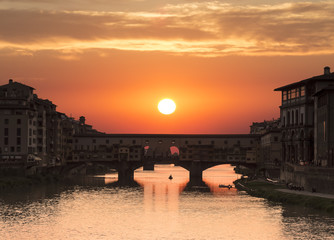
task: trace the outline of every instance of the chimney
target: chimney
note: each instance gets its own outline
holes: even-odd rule
[[[9,79],[9,84],[12,84],[13,82],[13,80],[11,79]]]
[[[85,125],[85,117],[83,116],[82,115],[79,119],[80,126],[81,125]]]
[[[326,66],[324,69],[324,75],[329,75],[330,73],[330,67]]]

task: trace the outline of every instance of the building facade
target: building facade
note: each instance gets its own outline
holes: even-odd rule
[[[317,157],[315,150],[315,144],[316,138],[315,136],[318,130],[318,127],[315,123],[315,114],[317,111],[317,105],[315,102],[315,93],[329,86],[334,83],[334,74],[330,72],[329,67],[325,67],[323,75],[313,77],[275,89],[275,91],[282,91],[282,103],[280,107],[282,141],[282,161],[298,165],[311,165],[320,166],[321,162]]]
[[[34,92],[34,88],[14,81],[10,79],[8,84],[0,86],[0,170],[16,169],[22,175],[28,168],[31,173],[40,168],[65,165],[66,161],[73,159],[73,137],[76,132],[90,132],[88,133],[97,132],[90,125],[86,125],[84,117],[81,117],[81,122],[68,117],[64,114],[56,111],[56,106],[51,101],[39,98]]]
[[[327,167],[332,168],[334,167],[334,84],[318,91],[314,96],[315,98],[315,104],[316,108],[315,113],[315,149],[315,158],[318,165]]]
[[[292,182],[297,185],[303,186],[306,190],[314,190],[322,192],[333,193],[334,178],[333,157],[333,139],[332,134],[334,130],[333,97],[334,73],[331,73],[329,67],[325,67],[322,75],[316,76],[297,82],[275,89],[275,91],[281,91],[282,95],[282,102],[280,108],[282,143],[282,153],[281,180],[288,182]]]

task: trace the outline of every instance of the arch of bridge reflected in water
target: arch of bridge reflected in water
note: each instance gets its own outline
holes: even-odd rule
[[[306,209],[271,203],[263,199],[252,197],[243,192],[219,188],[218,184],[231,184],[238,177],[230,165],[221,165],[206,170],[203,175],[203,179],[207,186],[191,189],[187,188],[188,176],[188,171],[180,167],[175,167],[171,165],[156,165],[155,171],[144,171],[138,168],[135,173],[135,181],[140,185],[133,187],[121,187],[111,184],[117,181],[117,173],[104,176],[85,177],[73,183],[41,186],[25,191],[14,191],[0,195],[0,238],[5,240],[14,239],[78,239],[82,240],[99,239],[195,239],[257,239],[261,240],[318,239],[332,239],[334,232],[334,218],[315,212],[310,212]],[[169,174],[173,174],[173,180],[168,179]]]
[[[134,175],[134,179],[144,190],[144,201],[146,206],[150,206],[161,207],[167,203],[169,207],[176,208],[179,196],[185,189],[189,181],[189,172],[185,169],[181,167],[171,164],[167,165],[155,165],[155,171],[144,171],[142,167],[136,170]],[[235,173],[232,166],[224,164],[226,165],[219,165],[208,169],[203,172],[203,181],[207,186],[193,187],[193,190],[200,191],[211,192],[215,195],[224,194],[237,194],[237,190],[234,188],[230,189],[224,188],[219,188],[219,184],[232,185],[235,180],[241,176]],[[117,181],[117,173],[113,174],[107,174],[105,177],[105,184],[110,184]],[[168,179],[170,175],[174,176],[172,180]],[[152,204],[154,200],[154,204]]]

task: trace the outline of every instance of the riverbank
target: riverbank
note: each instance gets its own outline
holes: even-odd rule
[[[34,174],[36,175],[26,176],[27,177],[21,176],[1,176],[0,179],[0,190],[5,190],[15,188],[30,187],[30,186],[42,184],[47,183],[54,183],[59,181],[59,177],[57,175],[47,174]]]
[[[248,181],[246,180],[240,179],[234,182],[235,185],[238,190],[244,190],[252,196],[264,198],[268,199],[269,201],[278,202],[285,204],[297,205],[314,209],[326,212],[334,216],[334,199],[328,194],[320,194],[301,191],[292,190],[288,190],[284,184],[277,184],[259,180]]]

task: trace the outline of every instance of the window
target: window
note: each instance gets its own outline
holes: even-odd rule
[[[211,144],[214,145],[215,143],[215,141],[211,141]]]
[[[278,137],[274,137],[274,141],[277,142],[278,141]]]
[[[301,115],[300,124],[303,125],[304,115],[302,112]]]
[[[296,89],[292,89],[291,92],[291,99],[297,98],[296,97]]]
[[[8,136],[9,132],[9,130],[10,129],[6,128],[4,130],[4,136]]]
[[[17,128],[17,136],[21,136],[21,128]]]
[[[96,139],[93,139],[92,142],[95,143],[96,143]]]
[[[14,152],[15,150],[15,149],[12,145],[10,148],[10,152]]]
[[[133,139],[132,144],[136,144],[136,140],[134,140]]]
[[[29,128],[29,136],[32,136],[32,130],[33,129]]]
[[[106,142],[106,144],[109,144],[109,139],[107,139]]]
[[[17,145],[21,145],[21,138],[19,136],[17,139]]]
[[[300,90],[300,95],[301,97],[305,96],[305,86],[302,86]]]
[[[5,137],[4,140],[4,145],[8,145],[8,137]]]
[[[120,142],[121,145],[123,142],[123,140],[118,141]]]
[[[282,94],[282,100],[285,101],[287,100],[287,91],[283,91]]]
[[[201,141],[198,141],[198,144],[201,144]]]
[[[4,119],[4,123],[7,124],[9,123],[9,119]]]
[[[185,144],[188,144],[188,141],[185,141]]]
[[[327,105],[327,96],[325,95],[321,96],[319,96],[318,99],[318,108],[322,107]]]
[[[226,140],[225,139],[224,144],[228,144],[228,141]]]
[[[17,152],[21,152],[21,147],[19,146],[17,146]]]
[[[326,121],[323,121],[323,133],[324,131],[323,135],[324,139],[323,139],[325,143],[326,141]]]

